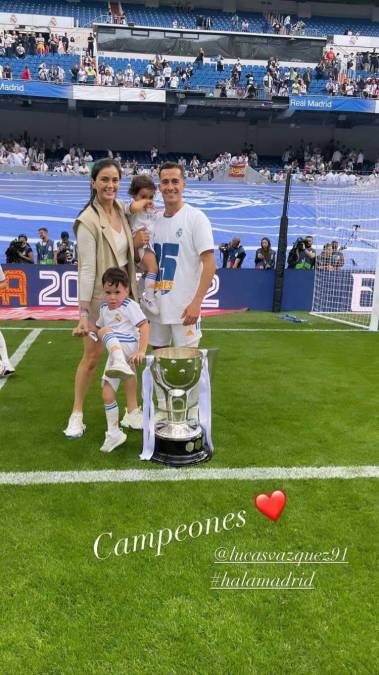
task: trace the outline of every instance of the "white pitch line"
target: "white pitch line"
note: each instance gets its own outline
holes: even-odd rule
[[[362,466],[289,467],[254,467],[227,469],[206,469],[202,468],[180,469],[169,468],[154,470],[136,470],[62,471],[16,472],[0,472],[0,485],[33,485],[81,483],[167,482],[171,481],[226,480],[252,481],[265,480],[347,479],[368,478],[379,478],[379,466]]]
[[[18,366],[22,359],[33,343],[40,334],[44,329],[42,328],[38,328],[31,330],[30,334],[29,334],[18,347],[11,357],[11,362],[14,367]],[[0,390],[4,387],[8,380],[8,378],[4,378],[0,380]],[[25,330],[30,330],[29,328]]]

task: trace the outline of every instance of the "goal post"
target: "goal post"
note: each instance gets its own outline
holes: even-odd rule
[[[314,188],[315,194],[314,202],[318,234],[312,309],[312,313],[323,318],[374,331],[378,330],[379,304],[379,185],[363,181],[357,185],[339,186],[335,188],[323,187]]]

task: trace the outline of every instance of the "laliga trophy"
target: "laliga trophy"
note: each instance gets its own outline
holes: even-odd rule
[[[210,386],[207,351],[193,348],[163,348],[156,350],[153,355],[146,356],[146,367],[143,374],[143,385],[144,445],[141,459],[148,459],[173,466],[183,466],[208,461],[214,452],[211,437],[211,413]],[[158,403],[156,410],[153,401],[153,388],[156,392]]]

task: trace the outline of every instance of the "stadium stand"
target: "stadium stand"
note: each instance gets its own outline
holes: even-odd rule
[[[86,1],[78,3],[70,3],[62,0],[53,2],[33,2],[29,0],[3,0],[1,7],[2,12],[37,14],[55,16],[72,16],[77,24],[81,26],[88,26],[95,20],[108,20],[108,3]],[[124,3],[123,8],[127,21],[141,26],[172,27],[175,21],[178,28],[182,27],[192,29],[196,27],[196,12],[169,7],[151,8],[143,6]],[[349,30],[354,34],[358,34],[375,37],[379,36],[379,24],[364,19],[339,18],[320,16],[315,16],[305,20],[304,35],[324,36],[336,34],[340,35]],[[233,14],[209,9],[199,9],[197,13],[205,19],[210,19],[212,30],[231,31],[241,30],[242,22],[247,21],[249,25],[248,32],[274,32],[272,25],[263,14],[251,12],[238,12],[238,23],[232,22]],[[296,24],[298,17],[294,14],[291,18],[292,25]]]

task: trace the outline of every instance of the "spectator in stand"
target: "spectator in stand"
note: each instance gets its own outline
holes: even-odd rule
[[[333,49],[333,47],[330,47],[328,51],[326,52],[325,56],[326,60],[329,64],[332,63],[332,64],[334,63],[336,59],[336,55]]]
[[[291,16],[289,15],[287,15],[284,20],[283,25],[285,31],[288,36],[291,32]]]
[[[195,59],[194,64],[198,69],[203,67],[204,61],[204,50],[201,48],[200,47],[198,54]]]
[[[6,64],[3,68],[3,79],[7,79],[11,80],[12,78],[12,70],[9,64]]]
[[[89,56],[93,58],[94,54],[94,37],[92,33],[93,32],[91,32],[88,37],[88,44],[87,49]]]
[[[29,69],[28,66],[25,66],[22,72],[21,77],[22,80],[31,80],[31,74]]]
[[[240,238],[236,237],[231,240],[231,242],[228,251],[228,255],[227,268],[232,269],[237,269],[241,268],[244,260],[246,256],[246,252],[240,242]]]
[[[224,59],[222,55],[220,55],[217,57],[216,64],[216,71],[219,72],[223,72],[224,70]]]
[[[242,19],[241,30],[243,32],[248,32],[249,30],[249,23],[245,18],[243,21]]]
[[[65,55],[66,54],[68,54],[69,44],[69,39],[66,32],[62,38],[62,43]]]
[[[36,45],[37,55],[42,56],[40,55],[45,55],[45,40],[41,33],[40,32],[38,36],[36,39]]]
[[[261,247],[257,249],[255,259],[255,268],[263,270],[272,269],[275,267],[275,260],[276,254],[271,247],[271,243],[269,238],[265,237],[261,241]]]
[[[22,43],[19,43],[16,47],[16,57],[20,59],[26,58],[25,57],[25,49]]]
[[[236,12],[232,17],[231,19],[232,29],[234,30],[238,30],[239,21],[239,17]]]

